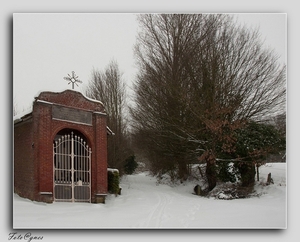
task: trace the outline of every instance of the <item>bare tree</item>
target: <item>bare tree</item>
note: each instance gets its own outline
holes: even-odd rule
[[[250,120],[261,120],[267,116],[271,116],[275,112],[284,110],[286,93],[285,82],[285,66],[280,66],[277,62],[277,58],[272,50],[264,49],[262,43],[259,38],[259,30],[251,31],[244,27],[237,26],[228,16],[219,20],[219,24],[215,30],[201,43],[198,54],[198,75],[192,85],[195,91],[193,101],[191,108],[192,113],[196,115],[192,118],[201,126],[197,129],[193,125],[189,132],[194,139],[204,141],[201,147],[207,155],[203,157],[207,164],[212,164],[211,154],[215,157],[222,156],[222,154],[229,154],[234,152],[236,139],[233,131],[241,128]],[[210,175],[215,181],[210,181],[210,188],[211,190],[216,182],[215,174]]]
[[[14,96],[13,101],[13,108],[12,113],[13,111],[13,116],[17,115],[18,113],[18,104],[16,103],[16,99]]]
[[[125,115],[126,103],[125,104],[126,96],[126,90],[124,82],[123,82],[121,73],[119,70],[118,65],[116,61],[112,60],[109,64],[104,71],[92,70],[92,78],[88,85],[86,92],[87,96],[103,102],[108,116],[108,120],[107,123],[109,127],[114,133],[115,135],[108,137],[108,165],[112,167],[117,168],[122,172],[124,162],[129,155],[132,155],[129,147],[127,127]]]
[[[237,26],[229,15],[201,14],[164,14],[156,15],[148,14],[140,16],[141,29],[135,50],[140,70],[135,88],[136,94],[136,105],[131,112],[135,122],[134,127],[138,143],[148,147],[147,153],[151,158],[156,171],[169,170],[178,170],[180,179],[188,173],[187,165],[190,160],[198,156],[206,162],[208,168],[207,176],[211,177],[209,189],[214,187],[216,180],[214,172],[215,163],[221,153],[229,153],[234,150],[235,139],[233,135],[235,129],[241,128],[248,119],[257,120],[268,114],[285,106],[285,66],[278,66],[276,57],[272,51],[264,49],[260,40],[258,31],[251,31],[244,27]]]
[[[140,16],[139,21],[143,30],[139,33],[138,40],[135,51],[140,67],[140,71],[135,89],[137,107],[131,111],[132,115],[135,121],[134,128],[141,139],[148,141],[138,143],[147,145],[148,149],[148,154],[153,162],[153,170],[159,172],[164,170],[169,171],[177,170],[179,172],[178,176],[182,178],[187,175],[186,141],[181,138],[185,134],[181,134],[182,125],[190,120],[186,117],[189,115],[187,99],[183,103],[181,99],[188,98],[189,90],[189,82],[192,77],[186,67],[190,57],[195,55],[196,48],[205,36],[210,30],[210,26],[204,25],[202,19],[205,18],[201,15],[181,15],[176,14],[168,15],[164,14],[160,15],[153,15],[149,14]]]
[[[15,104],[13,104],[13,116],[17,115],[18,111],[17,113],[17,105]]]

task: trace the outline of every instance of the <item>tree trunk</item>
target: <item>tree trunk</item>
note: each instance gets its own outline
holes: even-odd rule
[[[274,184],[273,179],[271,177],[271,173],[269,173],[267,179],[267,185],[270,185],[271,183]]]
[[[205,159],[206,159],[206,175],[208,183],[208,188],[210,192],[216,185],[217,178],[216,167],[215,158],[211,152],[212,151],[209,151]]]
[[[255,165],[251,162],[247,162],[249,163],[244,163],[240,164],[238,168],[241,176],[242,186],[244,187],[248,187],[254,184],[255,180],[255,175],[256,171],[255,170]]]
[[[186,180],[189,174],[189,171],[186,163],[183,159],[179,159],[181,160],[178,160],[178,170],[179,168],[178,173],[179,177],[182,182]]]

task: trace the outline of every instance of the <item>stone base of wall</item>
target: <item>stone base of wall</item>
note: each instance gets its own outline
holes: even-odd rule
[[[52,192],[40,192],[40,197],[39,201],[47,203],[53,203],[53,201],[54,201]]]
[[[107,194],[96,194],[95,197],[94,203],[103,203],[104,204],[105,203],[105,199]]]

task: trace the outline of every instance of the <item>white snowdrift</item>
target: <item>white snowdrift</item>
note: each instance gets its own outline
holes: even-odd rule
[[[287,225],[287,212],[286,163],[273,163],[265,165],[260,168],[260,182],[256,183],[255,190],[261,196],[243,199],[221,200],[193,195],[193,188],[195,183],[189,182],[178,186],[158,185],[155,179],[146,173],[124,176],[121,181],[122,195],[116,197],[112,195],[108,196],[105,204],[65,203],[58,203],[48,204],[30,201],[14,194],[13,209],[13,227],[17,229],[52,228],[66,228],[119,229],[128,229],[132,228],[139,229],[165,229],[169,228],[192,229],[219,229],[223,228],[236,229],[246,228],[251,229],[285,229]],[[268,186],[262,185],[266,182],[267,176],[271,172],[274,183]]]

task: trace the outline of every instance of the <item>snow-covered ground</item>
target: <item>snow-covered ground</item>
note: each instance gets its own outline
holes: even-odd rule
[[[243,228],[258,229],[285,229],[287,225],[287,198],[286,175],[286,163],[274,163],[265,165],[260,168],[260,182],[256,184],[255,189],[260,196],[245,199],[223,200],[197,196],[193,194],[194,181],[175,186],[157,184],[156,178],[152,177],[146,172],[124,176],[121,181],[122,192],[121,196],[108,195],[105,204],[65,203],[56,202],[52,204],[47,204],[28,200],[15,195],[13,201],[13,228],[18,229],[78,228],[107,229],[167,229],[209,229],[232,228],[239,229]],[[267,175],[271,172],[274,183],[268,186],[263,185],[266,181]]]

